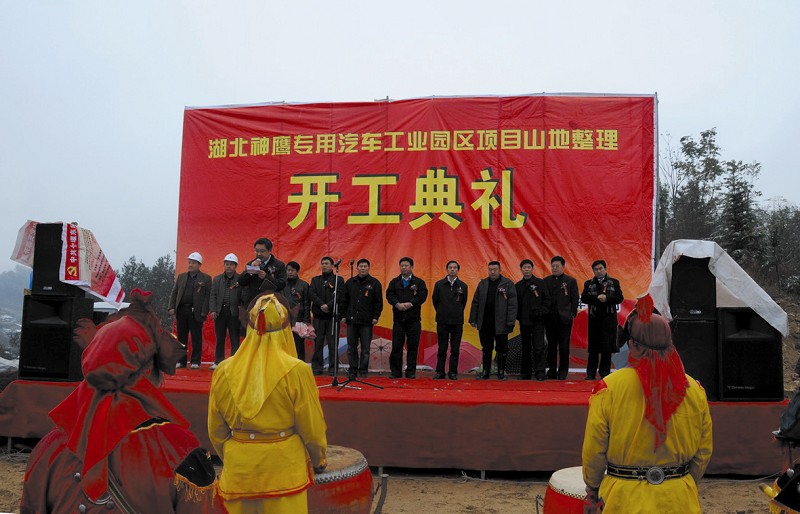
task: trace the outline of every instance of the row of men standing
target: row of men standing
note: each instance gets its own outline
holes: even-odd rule
[[[312,278],[310,284],[299,278],[300,265],[293,261],[285,264],[273,255],[271,240],[262,237],[254,243],[255,258],[247,263],[242,273],[237,273],[238,257],[229,253],[224,260],[224,272],[213,278],[200,271],[202,257],[197,251],[189,255],[188,270],[177,277],[169,302],[169,313],[176,316],[178,339],[186,345],[190,334],[192,342],[191,368],[199,368],[202,355],[202,334],[202,324],[209,313],[215,323],[216,347],[214,368],[223,358],[226,332],[231,342],[231,354],[236,353],[242,332],[239,316],[253,298],[264,292],[281,292],[298,311],[297,320],[313,324],[316,335],[311,364],[314,374],[324,373],[324,347],[328,347],[330,357],[337,355],[336,320],[346,321],[350,378],[367,375],[373,326],[378,322],[383,309],[382,284],[369,274],[370,262],[361,258],[357,264],[357,274],[346,281],[334,271],[339,267],[329,256],[321,259],[321,274]],[[588,305],[589,358],[586,379],[595,379],[598,369],[601,378],[610,372],[611,355],[616,349],[616,313],[623,296],[619,282],[606,274],[606,261],[598,260],[591,265],[595,277],[585,282],[583,293],[579,296],[576,280],[564,272],[565,259],[557,255],[551,259],[552,274],[543,279],[533,276],[534,264],[528,258],[519,263],[523,278],[516,284],[502,274],[499,261],[489,262],[487,277],[479,282],[472,300],[469,323],[478,330],[483,354],[483,372],[477,378],[489,378],[493,352],[497,352],[498,378],[506,379],[508,335],[519,321],[522,352],[521,375],[523,379],[566,379],[569,367],[569,344],[573,321],[580,301]],[[413,274],[414,259],[404,257],[399,262],[400,274],[391,280],[386,290],[386,299],[393,309],[392,348],[390,356],[391,378],[401,378],[403,349],[407,348],[405,377],[415,379],[418,348],[421,334],[421,307],[429,296],[425,281]],[[461,340],[469,288],[458,276],[461,267],[456,260],[446,264],[447,275],[433,286],[432,302],[436,313],[438,348],[435,378],[457,379]],[[299,334],[293,332],[299,359],[305,360],[305,342]],[[330,358],[328,372],[333,375],[335,360]],[[451,358],[446,362],[448,347]]]

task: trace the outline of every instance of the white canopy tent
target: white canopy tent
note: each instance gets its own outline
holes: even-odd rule
[[[669,304],[673,264],[682,256],[697,258],[709,258],[709,269],[716,278],[717,307],[749,307],[784,336],[788,336],[788,315],[716,242],[703,240],[677,240],[671,242],[665,249],[658,263],[651,281],[649,292],[658,311],[668,319],[672,319]]]

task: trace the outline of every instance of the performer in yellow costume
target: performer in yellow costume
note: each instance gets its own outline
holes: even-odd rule
[[[584,512],[622,513],[626,514],[639,513],[684,514],[701,512],[696,484],[703,475],[712,454],[712,424],[705,392],[699,384],[685,373],[682,363],[672,344],[670,327],[664,317],[652,313],[652,301],[648,296],[641,300],[626,322],[630,352],[628,367],[610,374],[597,384],[591,396],[582,454],[584,480],[587,485],[587,495],[584,505]]]
[[[310,368],[296,357],[287,308],[272,293],[258,298],[250,311],[247,335],[236,354],[219,364],[213,375],[209,403],[208,426],[210,439],[217,454],[224,462],[219,484],[219,491],[227,510],[233,514],[260,513],[307,513],[306,489],[312,485],[314,470],[321,472],[326,466],[326,428],[315,382]]]

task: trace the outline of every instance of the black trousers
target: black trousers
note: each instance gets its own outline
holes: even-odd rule
[[[292,333],[294,340],[297,355],[299,360],[305,361],[305,340],[295,332]]]
[[[546,323],[547,339],[547,351],[548,377],[563,379],[567,377],[569,369],[570,338],[573,322],[564,323],[557,319],[551,319]]]
[[[586,373],[588,378],[595,378],[598,370],[598,360],[599,362],[599,369],[600,377],[603,378],[610,373],[612,352],[589,352],[588,355],[587,369]]]
[[[406,365],[406,374],[415,374],[416,370],[418,347],[421,334],[421,321],[412,321],[408,322],[393,322],[392,349],[390,356],[390,370],[392,376],[400,376],[402,373],[402,358],[404,344],[407,348]]]
[[[202,357],[203,335],[202,336],[203,322],[195,320],[191,306],[182,304],[176,308],[176,320],[178,341],[185,345],[188,352],[189,344],[189,337],[191,337],[191,364],[201,364]],[[186,366],[187,362],[187,357],[181,359],[181,365]]]
[[[231,349],[231,356],[235,354],[238,349],[240,341],[240,331],[241,323],[237,316],[232,315],[229,307],[223,306],[222,310],[217,316],[214,322],[214,326],[216,339],[215,358],[215,363],[219,364],[225,357],[225,346],[226,332],[229,338]]]
[[[313,372],[322,372],[324,365],[324,357],[323,350],[326,343],[329,351],[329,362],[328,369],[333,371],[338,355],[337,341],[338,333],[332,334],[332,328],[334,328],[334,319],[313,319],[313,326],[316,334],[314,354],[311,363]]]
[[[488,376],[491,370],[491,366],[493,351],[496,351],[498,355],[498,366],[502,362],[504,363],[507,352],[508,338],[508,334],[496,334],[493,326],[487,327],[485,324],[479,331],[479,337],[482,349],[483,371],[484,376]]]
[[[450,373],[458,373],[461,340],[463,332],[463,324],[449,324],[439,323],[437,326],[437,336],[438,348],[437,355],[436,372],[445,373],[445,363],[449,346],[450,352],[449,367],[448,369]]]
[[[540,320],[531,325],[520,325],[520,334],[522,354],[521,361],[521,378],[528,379],[532,377],[532,374],[546,373],[547,355],[547,344],[545,340],[545,329],[544,322]]]
[[[366,374],[368,370],[369,363],[370,347],[372,338],[373,324],[348,324],[347,329],[347,334],[348,356],[351,373],[357,371]],[[359,354],[359,345],[360,347],[360,357]]]

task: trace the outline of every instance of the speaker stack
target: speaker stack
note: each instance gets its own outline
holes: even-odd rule
[[[93,317],[94,302],[78,287],[60,282],[58,270],[60,264],[62,248],[62,224],[38,224],[36,230],[32,287],[32,294],[24,297],[19,364],[19,377],[23,379],[65,381],[82,381],[81,362],[81,348],[71,340],[78,319]]]
[[[782,401],[784,397],[783,384],[783,351],[781,334],[750,308],[716,308],[716,278],[708,268],[709,258],[701,259],[681,257],[673,266],[670,294],[670,307],[673,317],[673,342],[683,362],[687,374],[698,380],[705,389],[709,400],[716,401]]]
[[[716,311],[716,278],[708,268],[710,258],[699,259],[683,256],[673,264],[670,294],[670,309],[673,319],[673,342],[683,362],[687,374],[698,380],[705,390],[709,400],[719,400],[719,365]]]

